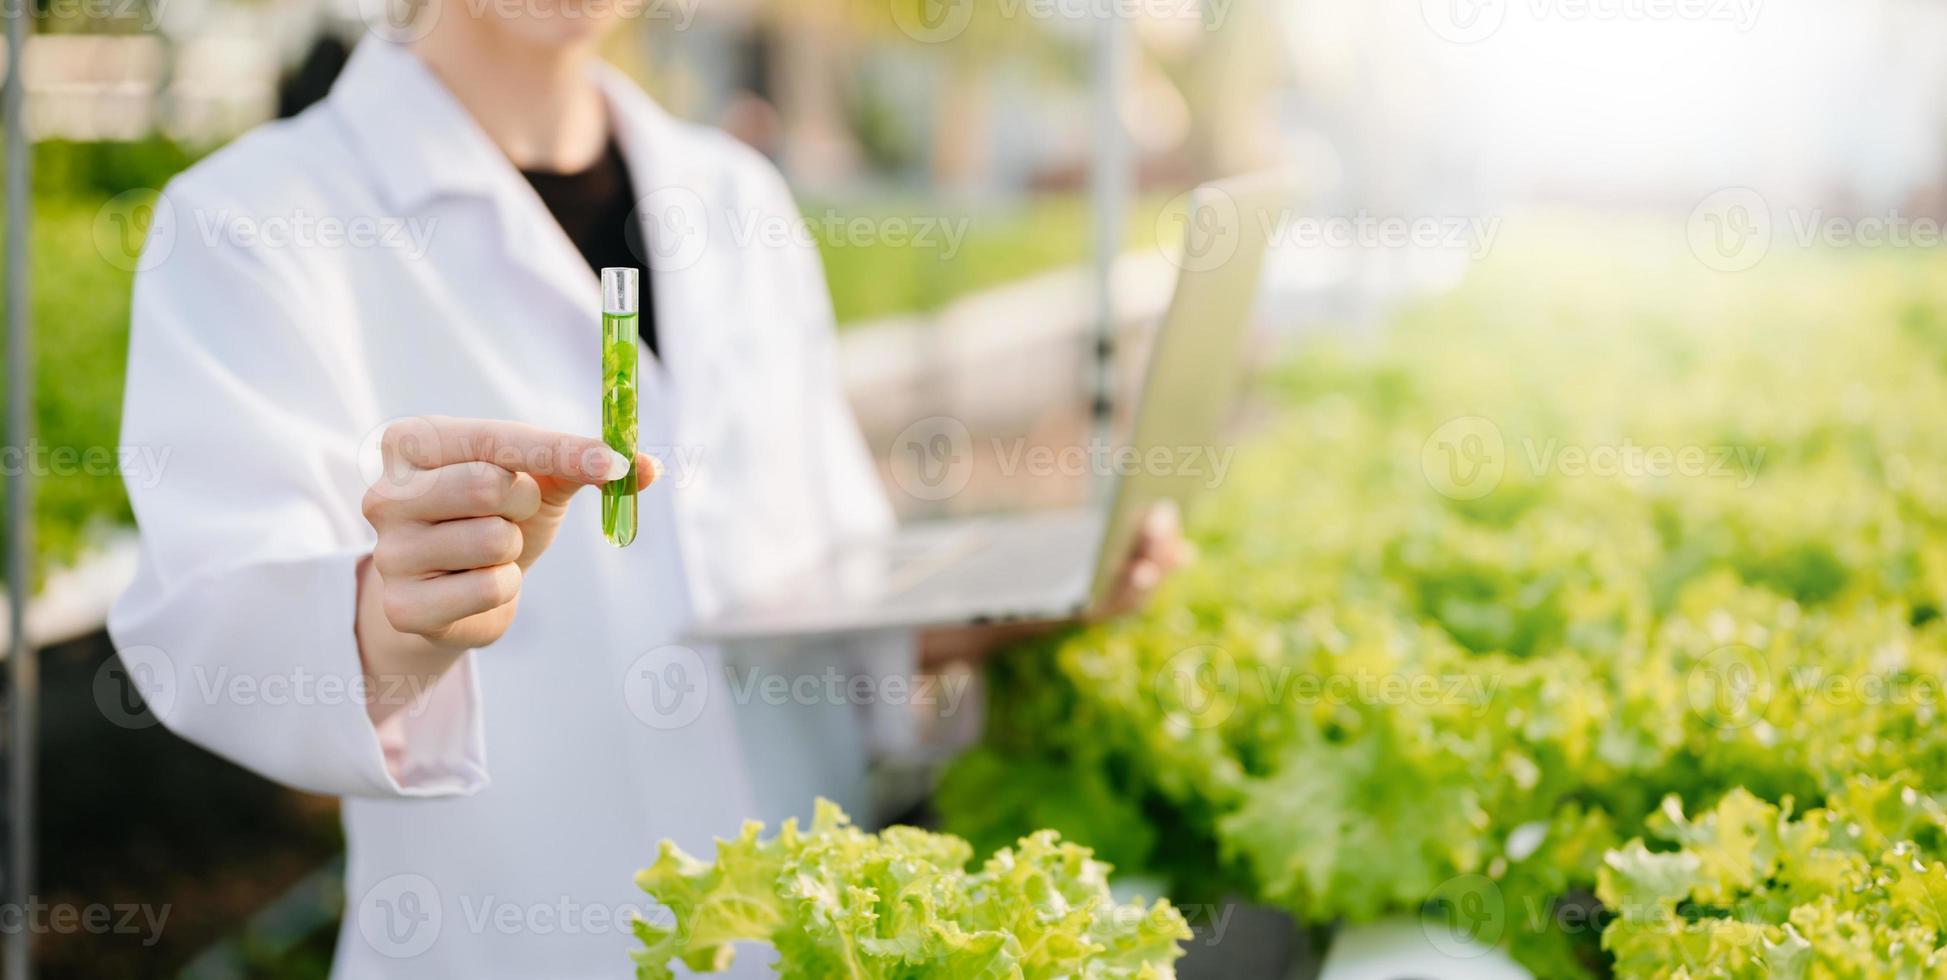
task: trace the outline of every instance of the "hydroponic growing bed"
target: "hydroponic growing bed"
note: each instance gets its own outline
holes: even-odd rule
[[[1511,221],[1493,253],[1457,292],[1413,307],[1376,344],[1311,346],[1277,377],[1281,422],[1242,452],[1228,482],[1192,516],[1202,556],[1142,617],[1075,632],[996,662],[986,743],[952,767],[937,798],[948,825],[985,852],[1042,827],[1092,847],[1119,870],[1165,877],[1180,904],[1235,893],[1278,905],[1307,922],[1360,922],[1405,913],[1509,950],[1539,976],[1893,977],[1942,975],[1947,883],[1947,733],[1940,720],[1947,645],[1947,260],[1921,252],[1775,251],[1754,271],[1721,275],[1692,259],[1675,219],[1621,225],[1559,216]]]

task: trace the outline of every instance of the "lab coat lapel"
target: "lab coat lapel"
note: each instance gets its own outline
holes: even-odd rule
[[[738,307],[734,294],[736,254],[726,178],[694,163],[700,157],[685,145],[697,139],[616,69],[602,65],[598,76],[608,97],[637,198],[635,213],[647,254],[642,256],[658,325],[658,345],[668,369],[675,435],[686,446],[708,446],[717,430],[729,422],[730,394],[737,373],[726,352],[727,336],[735,325],[727,321]]]
[[[527,181],[423,62],[400,44],[370,38],[360,45],[332,93],[365,159],[372,160],[385,197],[399,213],[407,213],[435,199],[452,196],[476,198],[493,209],[508,264],[557,298],[560,315],[549,326],[570,331],[576,342],[592,342],[599,328],[599,282]],[[479,283],[469,288],[505,288],[505,283]]]
[[[511,164],[506,168],[511,182],[497,197],[508,231],[501,242],[512,267],[525,273],[554,296],[562,313],[552,325],[567,331],[573,343],[585,345],[592,366],[599,352],[600,308],[600,279],[525,178]]]
[[[750,248],[748,223],[758,216],[748,183],[701,161],[723,160],[722,148],[703,144],[727,136],[703,133],[671,117],[626,79],[604,68],[605,82],[638,195],[660,346],[664,352],[674,446],[688,465],[672,488],[693,602],[699,615],[709,615],[748,586],[759,571],[744,551],[727,543],[741,535],[758,535],[752,517],[767,494],[790,494],[770,473],[752,439],[800,424],[798,418],[758,417],[759,412],[791,412],[788,395],[758,389],[777,374],[765,359],[781,355],[754,340],[759,330],[751,320],[769,292],[786,286],[767,277],[768,266]]]
[[[740,206],[731,175],[710,172],[695,144],[704,137],[669,116],[625,77],[606,65],[596,71],[610,107],[638,200],[636,212],[648,254],[641,257],[656,315],[668,438],[694,468],[675,492],[683,549],[690,557],[708,553],[696,530],[736,520],[740,486],[761,475],[718,471],[738,465],[723,449],[727,433],[753,401],[743,389],[758,372],[745,359],[764,356],[762,349],[734,348],[732,337],[749,326],[738,321],[748,307],[735,216]],[[552,312],[536,329],[566,329],[567,342],[586,352],[591,389],[596,375],[599,283],[527,182],[416,55],[395,44],[368,39],[357,51],[332,95],[364,158],[372,161],[386,203],[405,215],[439,198],[471,198],[492,209],[512,279],[463,284],[460,288],[495,291],[538,288]],[[687,562],[699,609],[711,609],[721,593],[695,563]]]

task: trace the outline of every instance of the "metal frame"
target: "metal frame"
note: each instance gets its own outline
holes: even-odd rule
[[[1130,24],[1112,6],[1101,14],[1096,26],[1092,110],[1095,147],[1090,170],[1091,209],[1094,220],[1092,273],[1096,305],[1096,318],[1090,386],[1091,436],[1096,444],[1106,445],[1110,439],[1114,413],[1117,310],[1114,293],[1114,271],[1124,235],[1126,208],[1134,177],[1128,137],[1122,121],[1118,100],[1131,70]],[[1094,493],[1105,500],[1114,483],[1098,473]]]
[[[38,684],[36,655],[28,641],[26,615],[33,571],[32,483],[28,466],[17,465],[7,469],[7,539],[6,572],[10,618],[10,641],[6,657],[6,826],[5,902],[17,909],[25,908],[32,894],[35,797],[35,742]],[[25,448],[33,426],[32,357],[28,260],[30,216],[31,154],[25,119],[24,47],[31,28],[32,5],[15,8],[6,18],[6,77],[0,100],[5,123],[5,290],[7,402],[6,444]],[[23,929],[5,945],[4,976],[9,980],[26,980],[32,973],[31,934]]]

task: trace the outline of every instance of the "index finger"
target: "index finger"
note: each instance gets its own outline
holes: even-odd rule
[[[630,461],[598,439],[568,434],[510,421],[425,417],[402,420],[388,428],[381,443],[385,452],[416,467],[427,470],[468,462],[485,462],[512,471],[579,484],[600,484],[624,477],[629,471]]]
[[[1174,500],[1166,498],[1149,506],[1142,514],[1132,553],[1134,558],[1153,557],[1160,552],[1171,548],[1181,537],[1181,524],[1179,512]]]

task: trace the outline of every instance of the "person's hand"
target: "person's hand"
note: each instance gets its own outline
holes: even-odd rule
[[[454,652],[486,646],[498,640],[512,623],[525,573],[554,540],[572,497],[579,489],[626,477],[631,463],[597,439],[552,432],[513,422],[418,417],[395,424],[382,437],[384,472],[365,494],[362,511],[379,536],[362,583],[361,610],[358,636],[368,661],[395,659],[375,655],[375,647],[397,648],[380,627]],[[655,460],[640,453],[634,463],[639,487],[647,487],[658,475]],[[366,623],[368,606],[377,610],[385,623]]]
[[[1174,501],[1165,500],[1150,507],[1142,516],[1135,541],[1102,607],[1093,611],[1094,618],[1107,618],[1134,612],[1146,606],[1155,591],[1169,574],[1194,558],[1194,548],[1182,534],[1180,515]]]

